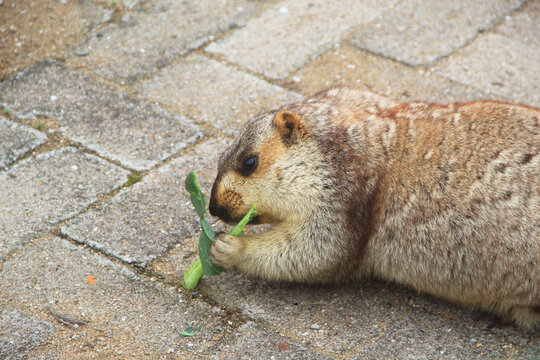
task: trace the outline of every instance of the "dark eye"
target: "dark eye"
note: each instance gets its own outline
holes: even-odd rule
[[[252,155],[254,156],[248,156],[244,161],[242,164],[241,171],[242,175],[247,176],[254,172],[256,169],[258,164],[258,160],[257,156]]]

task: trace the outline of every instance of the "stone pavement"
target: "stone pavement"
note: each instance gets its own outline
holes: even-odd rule
[[[497,99],[540,107],[540,0],[500,0],[478,1],[444,0],[335,0],[203,0],[199,1],[139,0],[35,0],[52,22],[69,19],[58,33],[65,41],[23,56],[16,50],[35,40],[38,33],[18,34],[25,25],[16,19],[32,12],[32,7],[13,13],[12,24],[0,24],[0,34],[15,37],[13,70],[23,64],[23,72],[0,70],[0,173],[0,359],[151,359],[155,358],[266,359],[364,359],[410,358],[433,359],[491,358],[540,359],[540,335],[504,325],[488,326],[493,319],[392,284],[369,281],[337,287],[273,284],[232,273],[204,279],[194,292],[181,288],[183,273],[196,258],[198,222],[182,184],[189,171],[197,171],[204,192],[209,193],[219,154],[238,131],[243,122],[262,109],[297,99],[330,85],[347,84],[369,89],[404,101],[416,99],[439,102]],[[15,8],[16,1],[0,0],[0,12]],[[188,327],[195,329],[193,338],[180,335]]]

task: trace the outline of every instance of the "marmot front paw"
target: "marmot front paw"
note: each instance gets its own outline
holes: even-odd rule
[[[243,252],[244,246],[242,239],[222,232],[218,232],[215,237],[209,252],[212,262],[217,265],[224,268],[230,268],[234,266],[238,263],[240,255]]]

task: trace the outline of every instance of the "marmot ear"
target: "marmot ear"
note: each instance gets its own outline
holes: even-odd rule
[[[274,124],[279,132],[284,143],[289,146],[298,142],[301,138],[305,137],[306,133],[304,122],[302,118],[294,112],[285,110],[280,110],[276,115],[274,119]]]

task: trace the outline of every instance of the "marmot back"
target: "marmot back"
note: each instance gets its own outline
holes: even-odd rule
[[[540,321],[540,134],[540,110],[531,107],[487,101],[441,105],[418,103],[397,103],[383,96],[350,88],[334,88],[251,119],[235,142],[221,157],[210,203],[210,212],[227,221],[237,221],[258,201],[258,222],[274,224],[270,231],[240,238],[224,235],[217,237],[210,253],[216,264],[272,280],[324,283],[370,275],[408,285],[416,289],[474,308],[482,308],[527,327],[537,326]]]

